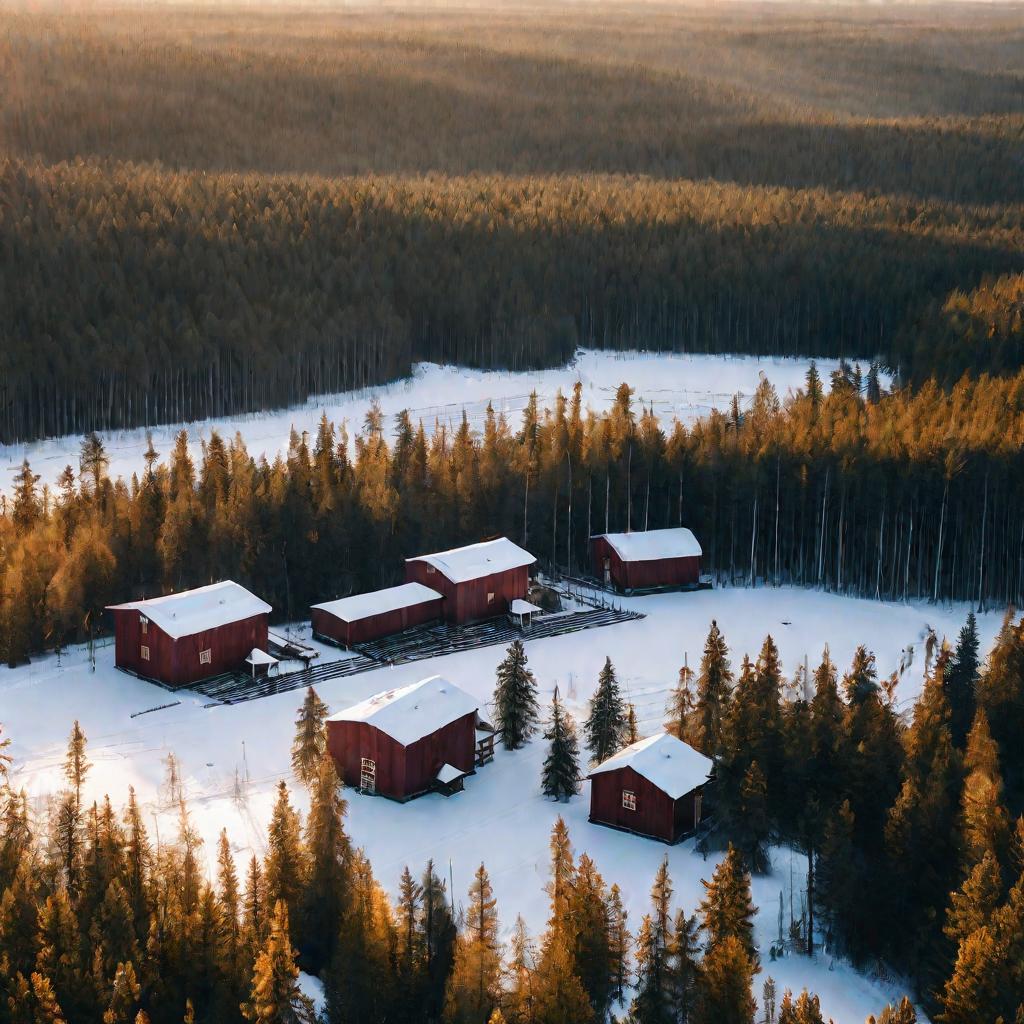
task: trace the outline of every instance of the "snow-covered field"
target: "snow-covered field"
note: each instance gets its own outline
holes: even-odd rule
[[[550,404],[559,388],[568,395],[577,379],[583,383],[584,404],[599,411],[611,404],[617,386],[625,381],[637,390],[636,400],[652,406],[667,423],[676,418],[689,423],[713,408],[725,408],[735,393],[748,402],[764,372],[782,396],[803,383],[807,360],[580,350],[574,362],[563,368],[519,373],[472,370],[427,363],[418,364],[412,377],[390,384],[337,395],[321,396],[285,410],[158,427],[153,430],[155,446],[166,457],[176,433],[184,427],[192,439],[193,456],[198,457],[201,440],[216,429],[229,438],[240,432],[253,456],[266,455],[270,460],[287,449],[290,430],[315,432],[322,411],[336,423],[347,422],[351,433],[360,428],[374,398],[389,417],[404,409],[430,429],[435,421],[458,424],[464,409],[472,425],[481,426],[489,400],[516,425],[531,392],[536,390],[542,403]],[[0,446],[0,492],[8,488],[23,459],[27,457],[43,484],[53,484],[68,463],[77,471],[81,437],[76,435],[26,444]],[[110,474],[127,478],[142,469],[147,433],[144,429],[102,433],[110,459]],[[817,361],[826,387],[837,360]]]
[[[81,647],[16,670],[0,669],[0,719],[13,742],[13,785],[27,789],[37,812],[63,783],[61,771],[67,734],[75,717],[82,721],[94,765],[88,780],[89,797],[108,793],[119,804],[133,784],[155,831],[165,837],[174,833],[175,815],[164,790],[165,757],[172,751],[179,761],[193,818],[211,855],[217,834],[226,826],[237,855],[263,854],[265,829],[278,780],[291,780],[289,753],[301,690],[230,707],[203,708],[204,698],[188,693],[174,695],[115,670],[110,645],[96,651],[94,671]],[[634,929],[647,908],[649,888],[660,859],[668,855],[678,904],[692,913],[713,868],[686,843],[673,848],[587,823],[589,787],[565,806],[545,800],[538,789],[545,744],[539,738],[521,752],[499,752],[495,761],[468,780],[465,792],[449,799],[434,795],[405,804],[351,794],[348,827],[356,843],[366,848],[378,878],[393,892],[404,864],[418,872],[431,856],[444,876],[452,875],[457,899],[464,895],[476,865],[485,861],[493,882],[506,935],[519,911],[535,934],[544,927],[548,834],[557,814],[566,817],[576,850],[591,853],[604,877],[622,888]],[[920,691],[928,629],[954,639],[968,609],[876,603],[796,589],[722,589],[623,600],[648,615],[644,620],[528,643],[528,657],[547,701],[555,684],[580,719],[606,654],[612,657],[646,734],[660,727],[666,697],[685,655],[695,667],[711,618],[719,620],[737,665],[744,650],[755,655],[766,632],[775,637],[788,675],[807,657],[814,667],[826,642],[842,671],[860,641],[876,652],[880,676],[909,661],[897,696],[906,703]],[[771,973],[781,988],[807,986],[821,994],[824,1012],[839,1024],[858,1024],[899,993],[897,988],[863,976],[826,956],[766,962],[761,977]],[[490,698],[501,647],[490,647],[324,683],[319,694],[335,711],[382,690],[440,672],[485,702]],[[775,934],[780,890],[789,898],[790,862],[787,852],[775,851],[773,874],[754,881],[758,942],[765,953]],[[983,649],[990,647],[1001,617],[992,613],[979,618]],[[131,718],[132,714],[177,699],[180,705]],[[306,797],[296,786],[293,796],[304,807]],[[804,868],[792,866],[797,888]],[[324,647],[324,660],[340,654]]]

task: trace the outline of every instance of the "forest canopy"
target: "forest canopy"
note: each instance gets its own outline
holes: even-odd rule
[[[929,6],[816,12],[783,3],[752,18],[709,7],[655,4],[578,7],[570,24],[555,6],[317,10],[147,7],[97,9],[91,5],[1,11],[0,195],[0,442],[257,410],[404,375],[417,358],[514,368],[563,363],[577,345],[878,358],[916,386],[934,374],[948,386],[965,371],[1014,373],[1022,364],[1009,310],[1022,267],[1024,113],[1018,61],[1023,32],[1010,11]],[[947,309],[973,302],[970,324]]]

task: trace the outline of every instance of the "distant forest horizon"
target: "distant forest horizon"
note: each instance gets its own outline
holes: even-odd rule
[[[416,360],[515,369],[562,365],[578,347],[875,359],[913,388],[934,377],[945,388],[967,374],[1015,374],[1024,364],[1024,96],[1019,65],[1024,33],[1017,6],[772,7],[660,5],[578,6],[569,20],[557,6],[359,8],[83,6],[0,9],[0,63],[7,83],[0,104],[0,443],[257,411],[406,376]]]

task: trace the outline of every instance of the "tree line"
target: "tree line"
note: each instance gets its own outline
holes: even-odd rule
[[[157,167],[84,160],[54,166],[6,157],[0,163],[0,245],[5,268],[0,287],[0,442],[196,419],[267,409],[407,375],[416,360],[516,369],[564,364],[579,345],[772,355],[875,356],[916,384],[935,374],[956,380],[966,368],[1019,370],[1019,350],[975,329],[966,338],[943,305],[954,290],[969,293],[988,279],[1019,272],[1024,236],[1020,206],[980,207],[898,196],[640,178],[526,177],[294,179],[168,171]],[[932,348],[936,320],[955,340]],[[1013,301],[999,289],[1000,307]]]
[[[934,386],[883,394],[876,371],[845,366],[834,374],[828,394],[813,364],[804,388],[784,404],[763,379],[748,410],[716,411],[691,426],[664,425],[622,385],[606,413],[583,409],[581,387],[542,410],[534,395],[517,428],[489,410],[482,431],[436,423],[432,432],[401,412],[390,425],[374,406],[355,437],[323,417],[315,436],[293,434],[287,455],[270,462],[249,455],[242,440],[212,433],[196,466],[182,432],[164,458],[150,444],[142,473],[111,481],[102,440],[93,434],[84,440],[78,468],[66,467],[55,488],[43,488],[27,462],[16,475],[12,495],[0,497],[0,656],[13,665],[34,652],[95,636],[105,631],[104,606],[232,578],[264,597],[282,622],[304,618],[310,604],[402,581],[403,558],[504,534],[533,552],[542,564],[573,576],[590,571],[588,537],[599,532],[691,526],[704,550],[704,570],[733,585],[802,585],[891,600],[969,600],[981,607],[1020,602],[1024,596],[1024,475],[1019,438],[1024,435],[1024,376],[961,381],[948,393]]]

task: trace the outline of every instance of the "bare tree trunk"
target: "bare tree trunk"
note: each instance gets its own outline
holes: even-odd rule
[[[944,526],[949,485],[948,478],[945,483],[941,509],[934,575],[933,590],[933,601],[937,603],[943,543]]]
[[[988,487],[989,473],[986,469],[984,492],[981,537],[978,578],[978,589],[977,608],[978,612],[984,611],[982,603],[984,572],[987,516]]]

